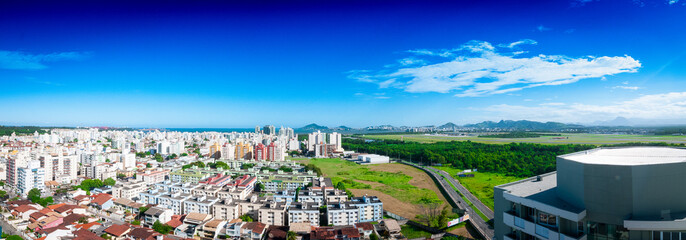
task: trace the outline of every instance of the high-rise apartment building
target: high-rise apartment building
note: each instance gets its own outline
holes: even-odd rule
[[[329,144],[334,145],[335,149],[335,151],[340,152],[342,152],[343,151],[341,138],[341,134],[336,132],[332,132],[334,133],[329,134]]]
[[[27,167],[18,168],[17,175],[17,190],[19,194],[24,196],[28,194],[31,189],[35,188],[43,191],[45,186],[45,169],[40,167],[40,161],[36,160],[32,160],[34,161],[29,161]]]
[[[253,154],[254,154],[254,159],[258,161],[262,161],[267,159],[266,152],[266,146],[261,143],[260,143],[255,146]]]

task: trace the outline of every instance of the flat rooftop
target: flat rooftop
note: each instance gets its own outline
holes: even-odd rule
[[[630,166],[637,165],[642,165],[665,164],[686,162],[686,149],[682,148],[666,147],[620,147],[618,148],[600,148],[584,151],[569,154],[560,156],[561,158],[582,163],[589,164],[616,165]]]
[[[574,213],[581,213],[584,209],[577,208],[566,202],[557,196],[557,172],[552,172],[550,173],[542,174],[539,181],[537,177],[533,177],[514,182],[497,186],[495,187],[503,189],[515,196],[528,199]]]

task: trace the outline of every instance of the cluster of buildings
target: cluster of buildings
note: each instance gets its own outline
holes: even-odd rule
[[[13,199],[22,199],[33,189],[40,189],[42,197],[52,196],[57,203],[43,207],[28,200],[13,201],[8,203],[2,219],[28,239],[215,239],[220,238],[247,239],[285,239],[287,231],[296,231],[299,239],[367,239],[371,234],[398,225],[383,219],[383,203],[375,196],[352,197],[343,190],[335,189],[330,179],[325,179],[301,165],[285,159],[286,151],[300,151],[300,143],[292,128],[266,126],[249,133],[130,131],[121,131],[90,129],[55,129],[43,134],[0,136],[0,180],[8,183],[3,187]],[[342,152],[340,133],[329,134],[316,133],[316,138],[303,142],[314,151],[319,148],[319,157]],[[87,179],[111,179],[116,181],[115,185],[91,188],[87,191],[72,188]],[[161,224],[170,227],[171,232],[163,233],[151,229]]]

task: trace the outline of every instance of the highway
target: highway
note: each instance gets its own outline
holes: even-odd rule
[[[440,170],[438,170],[432,167],[427,167],[434,171],[438,171],[442,175],[448,179],[458,190],[461,194],[467,198],[479,211],[484,214],[487,218],[492,219],[494,218],[494,213],[491,209],[486,206],[477,198],[447,172]]]
[[[449,181],[459,190],[461,186],[472,198],[474,196],[460,185],[452,182],[458,182],[446,173],[438,173],[442,172],[430,167],[429,168],[411,163],[404,162],[402,163],[407,164],[423,170],[439,181],[439,186],[448,194],[449,200],[453,202],[460,210],[464,210],[471,216],[469,221],[472,225],[482,236],[480,236],[487,240],[492,240],[494,236],[494,229],[485,221],[465,202],[463,200],[459,193],[451,187]],[[489,209],[478,200],[474,201],[468,198],[475,207],[477,202],[487,209]],[[493,216],[493,212],[490,210],[490,220]],[[447,179],[443,177],[447,175]],[[489,216],[485,212],[484,215]],[[463,194],[465,196],[469,196],[464,194]]]

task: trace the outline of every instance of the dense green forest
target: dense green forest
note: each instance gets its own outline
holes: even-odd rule
[[[530,132],[514,131],[516,132],[511,132],[499,134],[484,135],[480,135],[477,137],[486,138],[537,138],[543,136],[561,136],[561,134],[547,133],[536,133]]]
[[[528,177],[556,170],[556,156],[594,148],[598,146],[574,144],[547,145],[531,143],[488,144],[465,141],[439,142],[430,144],[390,140],[366,142],[361,139],[344,139],[343,147],[348,150],[386,155],[395,158],[430,163],[450,164],[458,169],[478,169],[478,171],[501,173],[511,176],[522,177]],[[659,145],[666,146],[671,144],[661,143],[628,143],[614,146],[637,145]]]
[[[37,131],[38,131],[39,135],[47,132],[40,127],[30,126],[0,126],[0,136],[6,136],[11,135],[14,131],[17,135],[21,135],[32,134]]]

